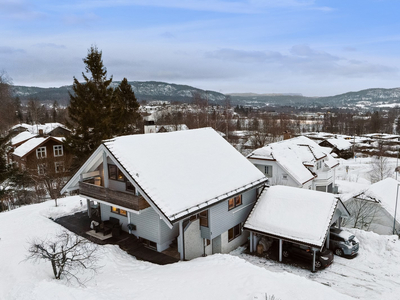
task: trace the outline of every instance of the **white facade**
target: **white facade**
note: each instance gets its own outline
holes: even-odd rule
[[[335,168],[339,163],[328,153],[324,153],[323,148],[311,140],[305,137],[300,137],[289,140],[286,140],[263,147],[252,152],[248,158],[255,166],[269,178],[269,185],[280,185],[296,187],[327,192],[333,192],[335,185]]]

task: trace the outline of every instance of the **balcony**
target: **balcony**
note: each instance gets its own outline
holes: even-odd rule
[[[333,178],[334,172],[331,170],[323,171],[325,170],[320,170],[316,171],[317,176],[316,180],[329,180]]]
[[[86,196],[103,201],[132,210],[139,211],[144,209],[150,206],[146,200],[141,196],[137,196],[132,194],[119,191],[111,190],[104,187],[88,183],[83,182],[79,182],[79,188],[81,196]]]

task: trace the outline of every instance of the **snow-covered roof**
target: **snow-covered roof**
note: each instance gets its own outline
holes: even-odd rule
[[[56,137],[37,137],[29,140],[18,147],[14,150],[13,154],[17,156],[22,157],[24,156],[33,150],[37,147],[45,142],[50,139],[58,140],[59,142],[63,142],[64,138]]]
[[[212,204],[223,200],[248,189],[264,183],[267,179],[260,171],[215,131],[210,128],[198,129],[155,134],[123,136],[104,142],[105,146],[171,222],[190,213],[206,207]]]
[[[311,190],[277,185],[264,189],[252,211],[244,224],[245,229],[259,232],[289,240],[318,247],[322,247],[329,228],[331,220],[335,212],[339,200],[333,194]]]
[[[13,146],[17,144],[28,140],[32,138],[36,137],[36,135],[31,133],[27,131],[25,131],[20,133],[11,139],[11,145]]]
[[[48,134],[53,130],[59,127],[68,130],[65,125],[62,124],[57,122],[53,122],[55,123],[49,123],[41,124],[31,125],[24,123],[18,124],[12,127],[12,129],[15,129],[20,127],[24,128],[29,132],[33,134],[39,134],[39,130],[43,130],[43,134]]]
[[[313,166],[316,161],[324,158],[325,164],[330,168],[336,166],[338,162],[325,150],[315,142],[308,138],[303,136],[298,137],[270,144],[254,151],[247,157],[250,159],[263,159],[276,160],[295,180],[301,184],[313,179],[315,175],[304,165],[311,165]]]
[[[188,126],[185,124],[178,124],[176,125],[156,125],[156,132],[163,131],[169,132],[185,130],[189,130]]]
[[[326,140],[330,143],[330,144],[334,146],[339,150],[346,150],[351,148],[352,146],[352,145],[349,141],[344,139],[345,138],[338,137],[336,138],[330,138]]]
[[[393,218],[395,214],[396,200],[397,187],[400,183],[400,182],[392,178],[387,178],[373,184],[368,188],[360,193],[357,198],[365,199],[369,199],[375,201],[380,202],[381,205]],[[400,222],[400,194],[398,202],[398,208],[396,218],[397,221]],[[399,195],[400,191],[399,187]]]

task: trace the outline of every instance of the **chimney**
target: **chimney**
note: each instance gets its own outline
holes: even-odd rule
[[[283,138],[284,140],[291,139],[291,137],[292,137],[290,132],[289,131],[285,131],[283,134]]]
[[[43,129],[39,129],[39,136],[43,136]]]

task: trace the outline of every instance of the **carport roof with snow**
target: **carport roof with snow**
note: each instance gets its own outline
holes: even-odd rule
[[[285,186],[272,186],[264,190],[246,221],[244,225],[244,229],[255,232],[301,244],[306,244],[310,246],[321,248],[323,245],[336,209],[340,200],[332,194],[328,193]]]

